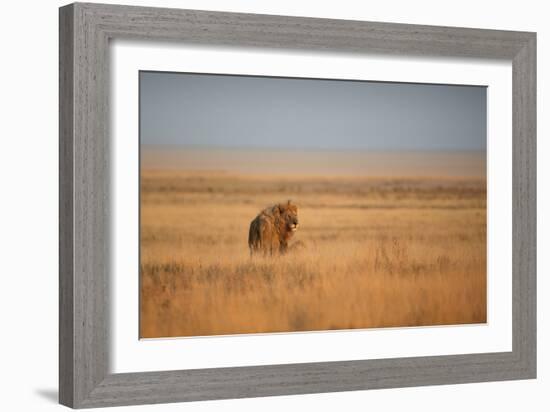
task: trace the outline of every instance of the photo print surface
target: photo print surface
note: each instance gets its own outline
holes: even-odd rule
[[[486,87],[467,86],[141,71],[139,75],[140,161],[140,338],[154,338],[468,324],[487,322]]]

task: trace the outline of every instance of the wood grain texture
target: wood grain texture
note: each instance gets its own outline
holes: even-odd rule
[[[513,351],[518,354],[521,363],[534,377],[536,373],[536,182],[536,37],[532,36],[513,59],[513,261]]]
[[[59,79],[59,132],[60,136],[59,147],[59,264],[60,268],[59,275],[59,399],[62,404],[73,404],[74,359],[73,342],[74,337],[73,318],[73,235],[74,231],[73,220],[73,117],[74,106],[73,93],[73,56],[74,20],[71,15],[73,7],[70,6],[60,11],[59,19],[60,39],[59,50],[59,62],[60,66]]]
[[[75,3],[60,9],[60,382],[60,403],[76,408],[338,391],[533,378],[536,373],[536,141],[536,36],[532,33],[260,15]],[[109,374],[108,315],[109,277],[107,272],[109,255],[109,177],[108,94],[109,40],[117,38],[306,50],[329,50],[341,52],[398,54],[507,59],[513,63],[513,191],[513,348],[511,352],[467,355],[369,360],[122,374]]]

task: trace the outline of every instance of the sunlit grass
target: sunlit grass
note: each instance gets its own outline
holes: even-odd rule
[[[484,179],[396,179],[383,179],[259,176],[254,177],[215,173],[188,173],[173,171],[142,171],[141,218],[141,337],[155,337],[273,332],[473,323],[486,322],[486,191]],[[305,248],[284,256],[266,259],[250,257],[247,244],[248,225],[258,212],[266,205],[290,198],[298,204],[301,226],[294,239],[304,242]]]

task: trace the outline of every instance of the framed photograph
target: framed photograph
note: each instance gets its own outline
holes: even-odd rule
[[[282,395],[536,378],[536,37],[535,33],[76,3],[60,8],[60,403],[75,408]]]

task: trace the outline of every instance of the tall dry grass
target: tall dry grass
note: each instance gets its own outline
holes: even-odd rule
[[[384,327],[476,323],[486,322],[486,188],[484,179],[393,178],[389,179],[259,176],[254,177],[217,173],[143,170],[141,182],[141,243],[140,336],[158,337]],[[300,229],[294,238],[305,242],[306,248],[284,256],[266,259],[250,257],[247,246],[248,224],[265,205],[291,198],[299,205]]]

